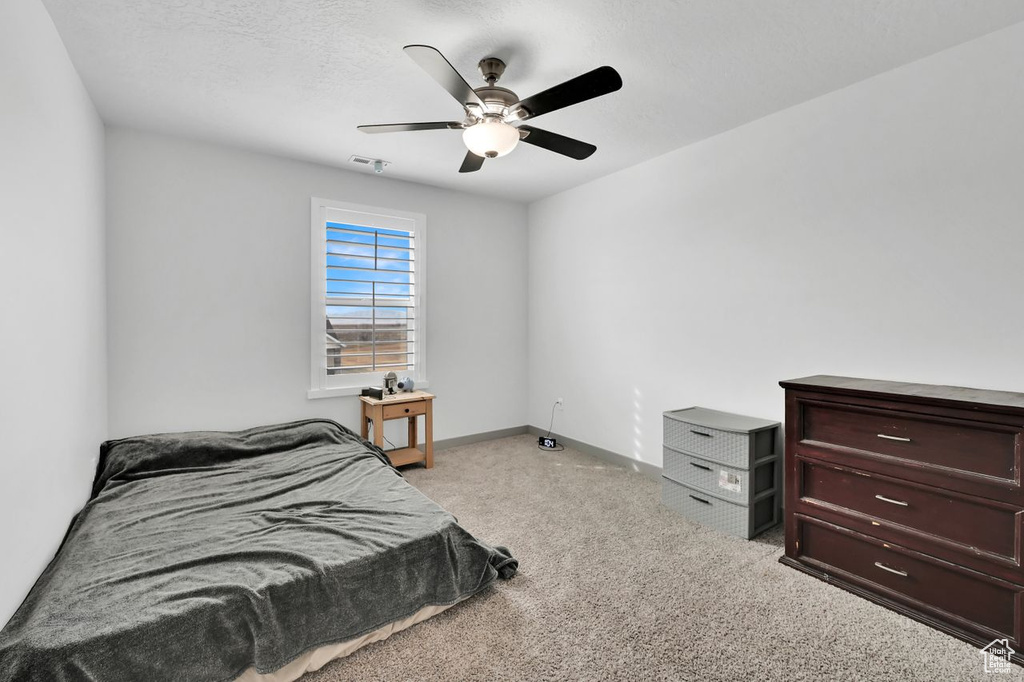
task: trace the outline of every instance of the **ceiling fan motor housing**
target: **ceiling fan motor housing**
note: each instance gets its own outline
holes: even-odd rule
[[[518,97],[513,91],[497,86],[489,86],[478,88],[474,90],[487,106],[490,113],[505,115],[508,109],[519,101]]]
[[[494,85],[505,71],[505,63],[500,59],[493,57],[486,57],[479,62],[478,67],[484,79],[488,85],[473,90],[488,108],[486,113],[497,114],[506,117],[510,108],[520,100],[512,90]]]
[[[502,60],[495,57],[488,57],[483,59],[478,63],[478,67],[484,79],[489,85],[493,85],[503,75],[506,65]]]

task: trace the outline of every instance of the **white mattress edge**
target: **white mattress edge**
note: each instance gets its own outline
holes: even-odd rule
[[[281,668],[270,673],[259,673],[254,668],[250,668],[237,678],[235,682],[292,682],[308,672],[317,670],[333,660],[346,657],[366,645],[386,639],[392,635],[425,620],[446,610],[455,604],[447,605],[429,605],[422,608],[407,618],[395,621],[360,637],[342,642],[327,645],[308,651]]]

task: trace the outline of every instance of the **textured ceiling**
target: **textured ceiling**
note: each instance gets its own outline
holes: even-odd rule
[[[470,0],[43,0],[103,118],[109,123],[205,139],[356,170],[347,160],[353,154],[389,160],[388,176],[521,201],[534,200],[710,136],[1006,26],[1024,20],[1022,0],[657,0],[647,3],[619,0],[511,0],[484,3]],[[457,172],[465,152],[459,132],[445,130],[370,136],[355,130],[358,124],[461,119],[460,106],[401,51],[403,44],[431,44],[443,52],[474,88],[483,85],[475,66],[483,56],[499,56],[509,65],[500,83],[524,97],[604,64],[615,66],[625,83],[619,92],[535,119],[530,124],[596,144],[599,150],[589,160],[575,161],[526,144],[470,175]]]

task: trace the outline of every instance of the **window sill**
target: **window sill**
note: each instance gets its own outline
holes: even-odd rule
[[[307,399],[311,400],[318,399],[343,397],[358,396],[365,386],[352,386],[350,387],[336,387],[320,389],[311,389],[307,391]],[[416,390],[429,388],[429,383],[425,381],[421,382],[417,381],[415,385]]]

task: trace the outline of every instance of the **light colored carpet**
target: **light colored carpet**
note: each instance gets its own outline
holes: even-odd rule
[[[406,469],[406,479],[455,515],[466,529],[490,543],[507,545],[520,562],[520,573],[442,614],[303,677],[303,682],[366,680],[902,680],[938,681],[1024,679],[1024,670],[1002,675],[984,675],[981,654],[972,646],[777,563],[782,551],[781,528],[752,541],[728,537],[691,523],[659,504],[659,483],[571,450],[557,453],[539,451],[532,436],[518,436],[437,452],[434,470]]]

